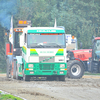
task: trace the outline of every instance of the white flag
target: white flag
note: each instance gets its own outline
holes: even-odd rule
[[[13,15],[11,18],[11,23],[9,36],[9,40],[11,43],[12,45],[13,43]]]

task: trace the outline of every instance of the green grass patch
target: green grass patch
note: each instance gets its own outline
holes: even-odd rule
[[[4,72],[0,72],[0,74],[7,74]]]
[[[0,100],[24,100],[18,97],[16,97],[10,94],[0,94]]]
[[[95,73],[85,72],[84,75],[99,75],[100,77],[100,73]]]

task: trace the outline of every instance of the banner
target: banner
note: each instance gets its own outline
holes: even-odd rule
[[[11,18],[11,23],[9,36],[9,40],[11,43],[12,45],[13,43],[13,15]]]

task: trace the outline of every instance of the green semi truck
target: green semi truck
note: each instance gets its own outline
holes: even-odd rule
[[[66,53],[65,30],[63,28],[51,27],[26,27],[28,28],[23,28],[23,32],[20,36],[20,47],[22,47],[22,51],[20,55],[22,56],[16,56],[16,63],[14,67],[16,67],[14,72],[16,72],[16,79],[19,79],[24,78],[22,79],[26,81],[30,80],[31,77],[47,77],[47,79],[54,79],[62,81],[66,80],[65,79],[65,77],[67,73]]]

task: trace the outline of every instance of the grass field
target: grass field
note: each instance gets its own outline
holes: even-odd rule
[[[85,72],[84,75],[99,75],[100,77],[100,73],[95,73]]]
[[[24,100],[18,97],[16,97],[10,94],[8,94],[2,93],[0,90],[0,100]]]

